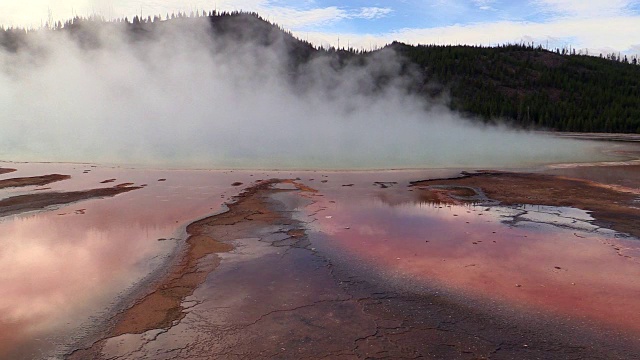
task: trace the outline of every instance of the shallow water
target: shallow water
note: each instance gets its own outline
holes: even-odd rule
[[[354,182],[371,177],[371,173],[228,171],[135,169],[79,164],[41,163],[0,163],[0,167],[17,168],[15,172],[0,175],[0,179],[42,175],[55,173],[71,175],[70,179],[45,185],[0,189],[0,198],[45,191],[71,191],[113,186],[122,183],[132,183],[143,188],[109,198],[88,200],[38,211],[0,218],[0,287],[7,291],[0,300],[0,358],[8,356],[19,360],[66,352],[73,341],[99,329],[100,320],[106,316],[141,283],[173,255],[184,239],[184,226],[198,219],[221,211],[223,203],[255,181],[274,177],[287,178],[301,177],[312,186]],[[375,180],[421,178],[426,172],[376,172]],[[435,170],[428,173],[449,176],[456,172],[451,170]],[[231,185],[241,181],[239,186]]]
[[[132,182],[146,187],[110,198],[89,200],[41,211],[0,218],[0,287],[4,291],[0,304],[0,357],[29,358],[47,353],[57,346],[68,345],[69,339],[96,328],[89,324],[106,313],[137,284],[170,258],[184,238],[183,227],[198,218],[221,211],[222,203],[241,190],[242,186],[232,188],[231,183],[238,181],[250,183],[252,174],[233,172],[136,170],[72,164],[2,164],[1,166],[18,168],[17,172],[2,175],[2,178],[60,173],[72,175],[71,179],[44,186],[52,191],[69,191],[111,186],[125,182]],[[29,193],[41,187],[12,188],[0,190],[0,198]],[[99,183],[110,179],[117,179],[111,183]]]
[[[152,330],[140,335],[128,334],[108,339],[103,350],[104,357],[171,359],[185,357],[201,359],[230,356],[276,358],[335,357],[339,354],[375,354],[386,338],[373,336],[387,327],[405,340],[412,339],[419,342],[419,350],[434,349],[435,358],[456,357],[437,346],[455,347],[456,340],[441,338],[429,332],[440,322],[451,321],[452,327],[439,333],[455,338],[468,330],[475,339],[497,337],[500,343],[509,340],[485,322],[473,331],[472,308],[498,307],[496,319],[507,318],[509,331],[516,328],[514,322],[525,323],[525,327],[541,334],[525,339],[532,347],[551,348],[552,356],[563,357],[552,344],[554,335],[563,331],[563,345],[590,346],[590,341],[578,334],[633,334],[635,345],[638,332],[637,302],[640,247],[637,240],[617,238],[616,233],[594,226],[588,213],[579,209],[539,206],[500,207],[496,206],[449,206],[416,202],[407,180],[428,173],[414,174],[300,174],[305,184],[315,184],[319,192],[280,192],[270,196],[310,228],[310,242],[301,245],[291,241],[286,233],[289,225],[263,227],[250,237],[236,239],[234,251],[220,254],[221,264],[192,295],[183,301],[186,317],[169,329]],[[419,294],[410,304],[426,311],[416,319],[416,328],[406,325],[411,307],[398,298],[397,288],[404,294]],[[446,298],[465,305],[453,318],[434,302],[441,289]],[[497,345],[475,344],[468,339],[463,343],[466,353],[490,353]],[[396,301],[400,304],[394,313],[387,309],[378,314],[373,309]],[[542,358],[521,349],[514,351],[523,358]],[[289,184],[274,186],[282,190],[293,190]],[[391,351],[392,345],[386,344],[383,351]],[[486,311],[493,317],[497,311]]]
[[[200,140],[191,143],[184,141],[171,145],[176,138],[167,139],[168,143],[157,144],[151,149],[136,141],[137,151],[116,150],[120,144],[109,144],[107,149],[94,146],[87,148],[85,144],[60,148],[57,140],[47,137],[37,146],[28,150],[18,147],[0,148],[0,159],[28,162],[46,161],[57,162],[96,162],[118,166],[141,168],[155,167],[177,169],[243,169],[248,170],[269,169],[286,171],[297,170],[334,170],[338,171],[458,168],[513,168],[534,167],[563,163],[582,163],[629,160],[631,154],[618,151],[617,145],[600,141],[565,139],[546,134],[508,130],[504,128],[480,127],[453,121],[459,128],[446,130],[447,124],[432,124],[426,119],[417,120],[415,128],[402,130],[397,124],[388,128],[390,119],[380,120],[383,124],[370,123],[368,130],[381,133],[369,134],[363,130],[362,125],[336,118],[333,125],[322,122],[318,129],[305,128],[304,119],[296,119],[294,129],[284,127],[274,133],[271,125],[261,133],[254,122],[246,129],[217,141],[207,137],[199,139],[204,133],[193,134]],[[50,146],[42,145],[51,142]]]
[[[110,198],[85,201],[40,212],[0,218],[0,286],[11,294],[0,299],[0,357],[27,358],[42,354],[63,354],[75,339],[99,328],[97,318],[110,311],[169,257],[184,238],[183,227],[196,219],[218,212],[225,201],[258,179],[295,178],[320,192],[305,194],[306,200],[290,196],[274,196],[290,209],[302,212],[316,219],[311,225],[312,246],[333,259],[359,263],[384,278],[447,288],[453,291],[510,304],[640,333],[640,303],[636,300],[640,289],[640,242],[594,226],[588,213],[577,209],[534,206],[508,207],[486,206],[451,206],[420,203],[409,181],[457,175],[456,169],[367,172],[308,171],[304,172],[217,171],[130,169],[79,164],[22,164],[0,163],[0,167],[16,167],[18,172],[0,175],[4,178],[60,173],[72,175],[71,179],[44,186],[54,191],[87,189],[129,182],[147,187]],[[256,243],[256,239],[239,239],[234,254],[222,254],[223,262],[203,286],[182,304],[190,314],[169,332],[151,331],[141,336],[125,335],[109,341],[108,353],[125,353],[146,337],[187,342],[201,337],[197,329],[226,329],[244,311],[268,310],[270,302],[253,309],[256,302],[270,300],[287,309],[321,295],[334,300],[341,292],[315,293],[324,288],[325,276],[304,277],[319,270],[308,253],[292,249],[284,263],[278,248]],[[0,189],[0,198],[31,192],[41,187]],[[245,308],[224,310],[238,300]],[[168,342],[154,341],[159,353]],[[238,278],[248,284],[246,289],[237,287]]]
[[[315,217],[313,237],[320,248],[341,258],[356,262],[388,279],[422,283],[513,305],[534,311],[550,312],[585,322],[593,321],[611,328],[626,329],[640,334],[640,303],[636,300],[640,289],[640,241],[593,225],[589,213],[578,209],[528,205],[515,207],[473,205],[463,206],[423,203],[415,201],[387,202],[384,196],[364,197],[340,190],[318,202],[306,212],[314,213],[320,210]]]

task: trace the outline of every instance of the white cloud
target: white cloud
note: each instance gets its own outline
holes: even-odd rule
[[[479,9],[484,10],[491,10],[493,9],[491,5],[496,2],[494,1],[496,0],[472,0],[472,1]]]
[[[263,8],[259,12],[287,28],[296,29],[315,27],[332,23],[342,20],[351,19],[363,19],[372,20],[382,18],[386,16],[394,10],[389,8],[371,7],[365,7],[355,10],[348,10],[334,6],[322,8],[312,8],[304,10],[300,10],[288,7],[268,7]]]
[[[578,17],[583,17],[588,18],[619,15],[624,15],[632,4],[639,2],[634,0],[551,0],[534,0],[533,3],[541,8],[545,11],[565,16]]]
[[[144,0],[127,2],[123,1],[108,2],[101,0],[67,0],[63,1],[39,0],[23,0],[19,2],[0,1],[0,24],[7,26],[17,26],[38,27],[46,22],[48,17],[48,10],[51,10],[54,20],[67,20],[75,15],[86,16],[97,13],[107,18],[131,17],[142,12],[143,16],[172,13],[182,11],[186,12],[208,10],[230,11],[241,10],[258,12],[262,16],[288,28],[297,28],[322,25],[348,18],[363,17],[375,18],[383,16],[389,12],[384,8],[365,8],[352,12],[335,6],[327,7],[315,7],[311,4],[304,7],[291,6],[270,0],[219,0],[215,1],[205,0],[193,0],[186,2],[179,0]]]
[[[372,32],[368,34],[321,33],[322,27],[355,19],[373,20],[382,18],[397,10],[386,7],[372,7],[352,8],[337,6],[321,7],[314,1],[292,2],[288,0],[192,0],[187,3],[180,0],[140,0],[135,2],[98,0],[27,0],[10,2],[0,0],[0,24],[39,26],[47,21],[47,8],[52,9],[54,20],[65,20],[74,14],[87,15],[98,12],[108,18],[135,15],[142,11],[144,15],[170,13],[175,11],[208,10],[214,8],[229,11],[235,10],[256,11],[269,20],[293,31],[319,45],[336,45],[337,38],[348,39],[351,45],[368,49],[373,46],[381,46],[394,40],[411,43],[468,44],[492,44],[518,41],[531,38],[540,43],[548,42],[554,46],[571,45],[577,48],[589,48],[591,53],[614,50],[637,54],[640,34],[637,30],[640,18],[630,7],[640,3],[638,0],[530,0],[522,5],[549,15],[546,20],[539,22],[500,21],[459,24],[434,28],[399,29],[383,34]],[[471,6],[481,9],[496,10],[497,4],[495,0],[435,0],[429,4],[430,11],[434,11],[444,18],[456,18]]]
[[[389,8],[371,7],[365,7],[360,9],[360,11],[356,13],[353,17],[358,18],[371,19],[375,19],[384,17],[393,11]]]
[[[276,8],[266,8],[260,11],[261,16],[265,17],[273,21],[286,28],[296,29],[323,25],[351,17],[345,10],[336,7],[318,8],[307,10],[299,10],[291,8],[278,7]]]
[[[380,47],[395,40],[412,44],[447,44],[492,45],[524,41],[527,42],[534,41],[539,44],[544,44],[548,41],[552,47],[570,46],[577,49],[589,49],[590,54],[605,53],[615,50],[637,55],[640,42],[640,34],[637,30],[637,24],[640,24],[640,16],[617,16],[594,19],[575,18],[571,19],[562,18],[546,22],[522,22],[506,21],[460,25],[455,25],[433,28],[407,28],[383,34],[340,34],[341,39],[349,40],[351,47],[369,49],[373,47]],[[310,41],[320,45],[334,45],[338,34],[322,33],[308,33]]]

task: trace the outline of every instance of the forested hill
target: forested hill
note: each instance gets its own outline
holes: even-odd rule
[[[548,51],[538,47],[515,45],[487,48],[464,46],[411,46],[395,43],[393,47],[423,70],[427,79],[446,85],[451,92],[451,107],[470,114],[479,115],[487,121],[498,118],[508,119],[517,125],[576,132],[609,132],[640,133],[640,67],[636,60],[605,58],[583,55],[571,55]]]
[[[580,132],[609,132],[640,133],[640,66],[635,59],[621,59],[613,55],[602,57],[571,54],[561,51],[549,51],[536,46],[512,45],[494,47],[450,46],[412,46],[395,42],[387,47],[395,50],[404,60],[405,74],[415,74],[409,90],[426,98],[446,94],[451,108],[485,122],[508,122],[520,127]],[[341,67],[374,61],[377,50],[370,52],[351,49],[319,48],[294,37],[290,33],[252,13],[230,13],[205,12],[197,13],[125,19],[107,22],[99,18],[84,19],[76,18],[63,23],[52,24],[48,29],[30,31],[0,28],[0,47],[9,52],[19,52],[31,33],[42,31],[64,31],[70,34],[85,46],[100,46],[99,40],[90,29],[95,27],[124,26],[132,41],[142,41],[146,38],[160,36],[162,27],[173,22],[187,22],[194,18],[207,18],[211,25],[211,35],[224,36],[226,44],[247,43],[268,46],[277,42],[279,51],[285,52],[292,75],[304,69],[304,64],[320,56],[331,56],[333,67]],[[390,82],[381,79],[380,86]]]

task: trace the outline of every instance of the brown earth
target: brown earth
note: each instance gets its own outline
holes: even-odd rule
[[[255,186],[250,188],[236,197],[237,201],[228,205],[230,211],[197,221],[187,226],[186,250],[181,261],[172,267],[168,275],[157,287],[154,291],[147,295],[126,311],[119,315],[111,336],[116,336],[127,333],[140,333],[153,329],[167,328],[175,321],[179,321],[184,315],[181,303],[184,298],[192,294],[195,289],[201,284],[209,273],[218,266],[219,260],[216,256],[206,261],[200,261],[209,255],[218,253],[231,251],[234,247],[225,241],[234,240],[242,229],[237,225],[244,221],[251,221],[252,226],[265,226],[273,223],[282,216],[267,208],[266,204],[262,201],[259,194],[271,186],[276,180],[262,182]],[[233,236],[220,236],[212,237],[212,229],[223,226],[234,226]]]
[[[41,192],[30,194],[20,195],[7,198],[0,200],[0,217],[12,215],[30,211],[41,210],[51,206],[62,205],[94,198],[98,198],[109,197],[141,188],[134,186],[122,186],[122,184],[114,187],[92,189],[80,191],[58,192]]]
[[[586,333],[578,328],[537,314],[532,317],[502,308],[499,304],[479,305],[470,300],[435,291],[392,285],[363,269],[354,268],[350,260],[332,260],[316,250],[308,238],[302,222],[293,219],[290,204],[274,202],[273,194],[292,191],[270,187],[278,183],[290,183],[303,192],[302,196],[312,200],[315,190],[292,181],[270,180],[258,183],[238,196],[227,212],[194,222],[187,227],[188,238],[181,257],[159,281],[150,285],[151,290],[125,310],[115,315],[106,331],[89,348],[73,351],[67,359],[138,358],[181,359],[224,359],[380,358],[515,359],[565,359],[570,358],[625,359],[637,352],[637,344]],[[231,240],[257,238],[278,249],[278,256],[263,257],[259,260],[244,262],[232,272],[212,271],[221,263],[218,254],[232,249]],[[213,317],[200,328],[197,323],[179,324],[187,316],[184,301],[205,281],[215,289],[206,300],[210,305],[190,311]],[[163,329],[163,337],[143,335],[133,343],[132,350],[116,355],[108,350],[108,339],[123,334],[140,334],[153,329]],[[274,234],[286,234],[285,238],[277,237],[267,240]],[[459,195],[467,195],[469,191],[459,191]]]
[[[636,165],[616,165],[606,164],[608,165],[594,166],[560,167],[555,167],[545,170],[544,173],[546,174],[579,179],[591,181],[599,184],[599,186],[606,186],[626,192],[635,192],[640,194],[640,164]],[[637,156],[640,157],[640,152]]]
[[[235,198],[236,201],[228,205],[229,210],[224,213],[197,221],[187,226],[186,248],[180,260],[172,266],[167,275],[158,283],[154,285],[154,289],[123,312],[117,314],[111,321],[112,326],[102,340],[97,341],[90,348],[74,351],[68,359],[98,358],[105,339],[125,334],[139,334],[154,329],[167,329],[184,317],[182,302],[186,297],[192,294],[197,287],[203,283],[208,274],[218,266],[220,261],[215,254],[234,250],[228,242],[235,239],[250,228],[269,226],[282,219],[282,215],[270,209],[262,199],[263,193],[280,180],[267,180],[249,188]]]
[[[551,175],[531,173],[519,173],[492,171],[481,171],[476,173],[463,173],[462,177],[454,178],[418,181],[411,184],[416,187],[422,187],[422,197],[436,201],[447,202],[458,202],[459,200],[452,196],[466,191],[470,188],[479,188],[491,199],[498,201],[505,205],[515,205],[524,204],[569,207],[573,207],[589,211],[596,220],[596,224],[638,237],[640,237],[640,209],[637,202],[640,195],[640,189],[604,185],[593,181]],[[452,186],[452,189],[433,188],[433,186]]]
[[[72,178],[68,175],[54,174],[49,174],[51,175],[46,175],[30,177],[11,178],[9,179],[0,180],[0,189],[12,187],[37,186],[41,186],[49,184],[55,182],[64,180]]]
[[[0,168],[0,174],[2,174],[14,172],[16,171],[16,169],[8,168]]]

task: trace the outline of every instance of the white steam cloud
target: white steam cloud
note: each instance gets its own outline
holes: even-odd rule
[[[113,25],[95,31],[102,45],[87,49],[63,32],[43,32],[30,38],[29,47],[16,53],[0,52],[0,159],[22,161],[72,161],[178,167],[235,168],[389,168],[475,166],[480,167],[521,165],[541,162],[578,161],[593,155],[584,150],[592,145],[493,127],[489,128],[472,125],[439,104],[429,104],[405,93],[402,76],[383,91],[374,91],[375,74],[398,75],[401,64],[391,50],[379,52],[366,66],[350,66],[337,70],[329,58],[317,58],[301,68],[295,83],[290,80],[290,67],[279,48],[281,41],[270,47],[212,39],[205,20],[197,24],[195,20],[188,26],[165,24],[161,33],[143,41],[131,41]]]

